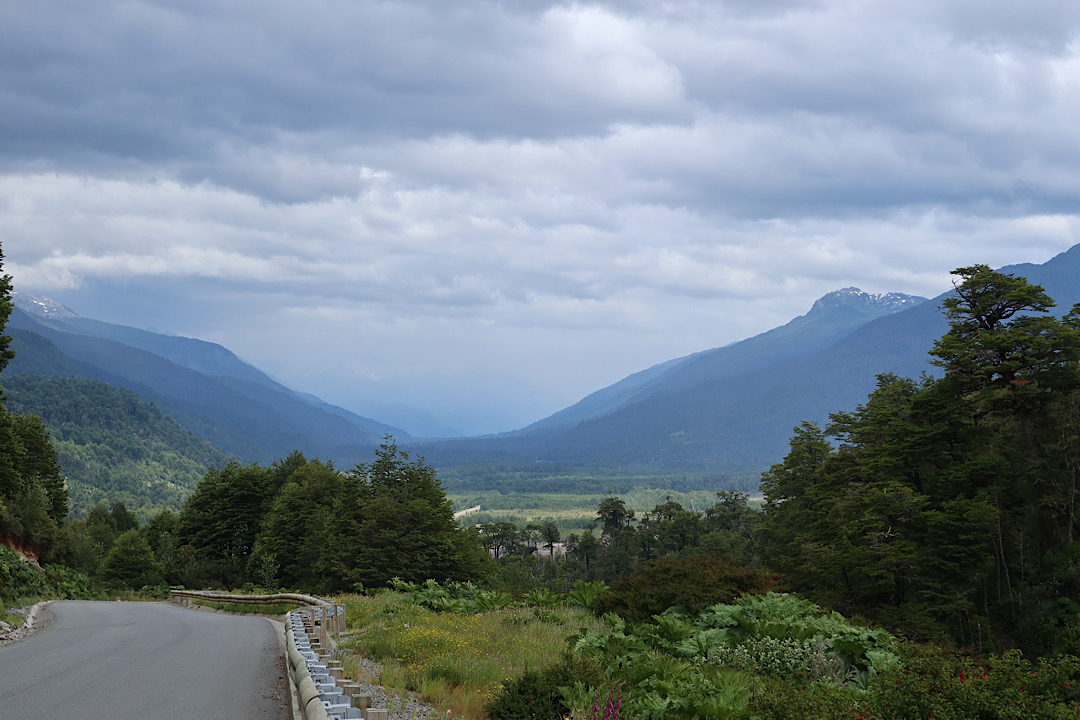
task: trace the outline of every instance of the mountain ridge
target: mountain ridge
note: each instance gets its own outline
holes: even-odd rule
[[[940,302],[952,291],[855,325],[854,329],[823,340],[816,347],[765,358],[755,352],[729,365],[724,372],[716,372],[715,361],[722,350],[762,347],[750,341],[767,336],[778,340],[795,321],[813,316],[812,312],[776,329],[724,348],[699,353],[670,367],[664,392],[655,392],[657,379],[650,380],[655,391],[610,411],[578,419],[576,424],[545,428],[541,431],[471,441],[463,440],[423,446],[427,458],[438,467],[480,462],[483,457],[502,464],[545,462],[574,463],[638,469],[707,471],[743,477],[758,474],[785,456],[792,429],[805,420],[825,424],[830,413],[854,409],[873,390],[878,374],[890,372],[911,377],[937,372],[927,353],[948,327]],[[1043,287],[1059,303],[1055,313],[1062,314],[1080,299],[1080,248],[1079,244],[1041,264],[1006,265],[1000,271],[1022,276]]]
[[[12,373],[76,375],[99,380],[136,392],[142,399],[153,402],[198,436],[246,462],[271,462],[296,448],[313,455],[333,456],[344,462],[362,462],[385,433],[408,437],[403,431],[324,403],[320,405],[303,397],[252,368],[257,375],[244,371],[221,375],[202,372],[136,346],[89,333],[100,331],[109,336],[126,335],[126,328],[98,322],[70,324],[79,318],[39,318],[15,306],[8,324],[18,353],[8,369]],[[215,344],[179,337],[187,350],[208,348],[218,356],[229,351]],[[234,368],[245,366],[237,357],[226,364]],[[132,330],[145,340],[149,331]],[[206,363],[196,359],[188,364],[205,367]]]
[[[815,301],[808,312],[776,328],[728,345],[701,351],[665,362],[631,375],[606,388],[596,391],[577,403],[529,426],[520,432],[548,429],[597,418],[646,399],[659,383],[677,383],[681,387],[691,387],[704,377],[731,376],[762,364],[762,355],[769,355],[768,364],[773,364],[787,357],[805,356],[847,334],[872,319],[923,303],[927,298],[899,293],[870,294],[853,286],[828,293]]]
[[[33,316],[16,307],[9,325],[19,353],[11,366],[34,365],[55,374],[90,376],[137,391],[198,435],[245,460],[271,461],[296,448],[340,462],[365,458],[384,432],[396,435],[401,445],[420,452],[436,467],[560,463],[609,468],[681,469],[730,475],[758,473],[784,456],[792,428],[805,420],[824,423],[831,412],[854,409],[873,388],[877,374],[888,372],[915,377],[935,370],[926,354],[948,326],[939,306],[948,291],[931,300],[898,293],[868,293],[851,286],[821,296],[807,312],[778,327],[734,343],[669,360],[630,375],[533,424],[507,433],[477,438],[419,439],[316,398],[292,391],[214,343],[153,333],[74,316],[69,310],[33,300],[44,317]],[[1080,248],[1079,244],[1041,264],[1028,263],[1000,268],[1044,286],[1063,312],[1080,299]],[[171,360],[146,348],[172,354]],[[167,374],[172,385],[160,381]]]

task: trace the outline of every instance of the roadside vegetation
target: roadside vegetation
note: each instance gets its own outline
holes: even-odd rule
[[[335,598],[346,605],[347,633],[343,647],[357,652],[383,666],[378,682],[395,690],[420,692],[427,700],[457,717],[484,718],[484,705],[500,694],[506,685],[525,672],[558,664],[567,650],[565,637],[584,628],[599,631],[603,624],[584,609],[575,607],[527,607],[509,598],[488,598],[487,610],[463,611],[459,609],[436,611],[431,602],[452,597],[482,597],[484,592],[470,586],[443,589],[431,583],[402,592],[379,592],[369,596],[346,595]]]
[[[302,607],[300,605],[287,603],[262,604],[226,601],[215,601],[200,599],[191,599],[192,604],[217,610],[221,610],[239,614],[245,614],[275,616],[280,616]]]
[[[343,647],[382,665],[380,675],[348,665],[354,678],[417,694],[453,716],[477,720],[588,718],[738,718],[767,720],[856,718],[895,719],[1040,718],[1074,720],[1080,711],[1080,659],[1066,655],[1030,661],[1014,650],[986,657],[970,656],[939,645],[913,643],[883,630],[851,621],[791,594],[753,591],[690,613],[680,606],[664,610],[638,623],[611,612],[596,617],[611,592],[600,583],[581,583],[568,596],[536,593],[519,602],[467,584],[395,583],[397,590],[337,597],[347,608],[348,629]]]

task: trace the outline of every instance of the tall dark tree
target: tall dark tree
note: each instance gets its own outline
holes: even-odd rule
[[[540,535],[544,542],[544,547],[548,549],[549,553],[549,557],[554,557],[554,545],[559,542],[561,538],[559,529],[553,520],[544,520],[541,525],[540,530]]]
[[[3,272],[3,265],[4,255],[0,246],[0,371],[3,371],[16,353],[9,347],[12,340],[11,336],[3,334],[3,330],[10,317],[12,310],[11,296],[13,291],[11,276]]]
[[[434,470],[420,458],[412,459],[407,451],[400,451],[389,435],[377,450],[375,462],[357,466],[347,474],[348,480],[340,502],[335,506],[334,521],[329,531],[330,572],[329,581],[337,588],[348,588],[358,583],[379,587],[395,576],[407,581],[476,579],[490,560],[473,534],[462,529],[454,519],[452,507]]]
[[[752,564],[757,550],[753,541],[753,534],[761,519],[761,513],[749,505],[749,495],[735,490],[716,492],[717,499],[714,504],[706,509],[704,517],[705,531],[699,547],[700,553],[723,557],[730,557],[744,565]]]
[[[137,530],[131,529],[120,535],[106,557],[104,567],[105,574],[108,579],[123,586],[136,588],[161,582],[162,569],[145,537]]]
[[[944,302],[951,326],[932,351],[945,377],[918,381],[883,374],[867,402],[855,411],[834,414],[826,433],[807,423],[796,429],[789,455],[762,477],[767,506],[757,536],[764,559],[794,587],[817,601],[867,616],[908,634],[949,635],[962,643],[994,642],[1038,651],[1056,647],[1060,627],[1072,622],[1080,630],[1080,609],[1062,610],[1060,594],[1064,588],[1080,589],[1080,577],[1068,570],[1078,535],[1076,504],[1080,482],[1080,424],[1080,337],[1077,308],[1060,320],[1047,313],[1054,303],[1038,285],[979,266],[957,269],[956,295]]]
[[[332,523],[335,504],[339,502],[346,484],[345,478],[329,464],[316,460],[296,462],[304,456],[294,453],[283,464],[275,464],[271,471],[271,479],[282,467],[291,469],[288,478],[279,488],[263,521],[249,566],[248,577],[265,586],[279,585],[300,590],[321,591],[326,584],[328,569],[329,528]]]
[[[935,345],[931,352],[935,364],[944,368],[947,380],[955,385],[957,394],[976,395],[987,411],[1007,407],[1020,422],[1029,444],[1037,445],[1035,415],[1055,392],[1066,392],[1080,386],[1080,369],[1076,366],[1080,355],[1080,332],[1074,322],[1063,322],[1048,314],[1055,304],[1040,285],[1028,283],[1025,279],[994,271],[984,264],[954,270],[960,280],[955,286],[955,295],[942,301],[951,328]],[[1066,317],[1075,320],[1076,312]]]
[[[186,502],[180,517],[181,542],[191,547],[211,580],[230,586],[242,584],[245,578],[245,570],[270,499],[268,493],[268,471],[256,464],[245,466],[232,460],[222,470],[211,469]]]

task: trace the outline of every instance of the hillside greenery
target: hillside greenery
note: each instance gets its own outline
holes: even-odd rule
[[[167,508],[178,511],[209,468],[222,468],[228,459],[225,455],[180,426],[152,404],[141,401],[135,393],[94,380],[77,377],[45,377],[38,375],[20,374],[6,377],[4,383],[11,411],[40,415],[48,428],[62,472],[67,479],[71,512],[74,517],[84,517],[98,503],[122,503],[143,520],[148,520],[158,510]]]
[[[854,412],[835,413],[825,431],[808,422],[796,430],[788,456],[764,475],[765,511],[755,537],[764,563],[781,573],[792,589],[823,605],[868,618],[913,637],[948,640],[982,649],[1020,647],[1027,653],[1080,652],[1080,304],[1059,319],[1048,312],[1054,303],[1040,287],[980,265],[957,270],[957,295],[944,301],[951,326],[931,353],[945,376],[916,380],[882,374],[872,395]]]
[[[0,543],[19,548],[32,557],[41,556],[47,559],[53,552],[61,526],[68,512],[68,500],[65,482],[46,428],[40,417],[12,412],[6,407],[4,394],[0,390]],[[1,334],[11,313],[11,277],[2,273],[3,255],[0,251],[0,372],[16,355],[10,347],[12,337]],[[6,584],[0,587],[0,595],[6,592]]]

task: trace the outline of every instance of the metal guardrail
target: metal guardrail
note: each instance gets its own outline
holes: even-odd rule
[[[332,659],[332,648],[337,646],[333,636],[345,630],[345,606],[314,596],[291,593],[267,595],[244,595],[207,591],[175,591],[170,591],[170,599],[188,605],[194,600],[251,604],[297,604],[306,606],[286,615],[286,660],[296,699],[303,720],[350,720],[358,717],[367,720],[389,720],[389,709],[370,708],[371,697],[362,694],[360,684],[345,680],[341,661]]]

